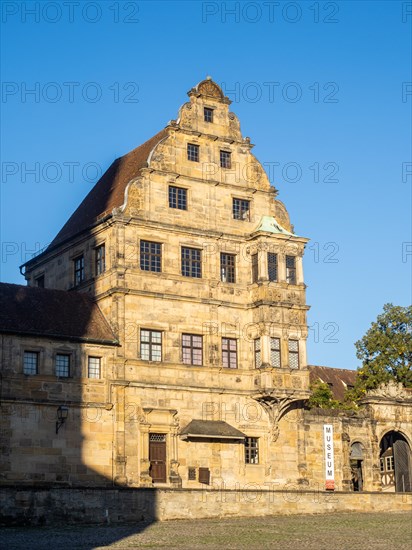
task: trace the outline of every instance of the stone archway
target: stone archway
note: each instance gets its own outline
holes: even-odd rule
[[[390,431],[383,436],[380,443],[380,467],[382,490],[388,492],[408,492],[412,491],[412,482],[411,465],[412,463],[411,450],[407,440],[400,432],[394,431]]]

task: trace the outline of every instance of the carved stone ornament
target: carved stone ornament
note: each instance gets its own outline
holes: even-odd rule
[[[213,82],[214,81],[209,80],[205,80],[198,85],[197,91],[202,94],[207,95],[211,97],[215,97],[221,99],[223,94],[222,93],[218,85]]]
[[[391,379],[388,383],[383,383],[377,388],[373,390],[369,390],[366,395],[366,397],[381,397],[391,399],[411,399],[412,396],[406,391],[402,383],[397,383]]]

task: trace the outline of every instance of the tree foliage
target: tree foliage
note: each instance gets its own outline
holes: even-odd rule
[[[405,387],[412,388],[412,306],[403,307],[390,304],[384,304],[383,313],[378,316],[361,340],[356,342],[357,358],[362,361],[362,366],[358,368],[356,382],[354,390],[348,393],[348,398],[356,400],[365,395],[366,391],[376,388],[382,383],[387,383],[391,380],[402,383]]]
[[[340,402],[334,399],[332,391],[328,384],[320,381],[321,380],[317,380],[311,384],[310,388],[312,392],[311,396],[308,401],[309,408],[313,408],[332,409],[339,408]]]

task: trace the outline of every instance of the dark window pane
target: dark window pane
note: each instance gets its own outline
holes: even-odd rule
[[[221,281],[224,282],[232,283],[236,282],[235,271],[235,260],[236,256],[232,254],[225,253],[221,253]]]
[[[105,271],[105,244],[101,245],[95,249],[95,267],[96,275],[100,275],[101,274]]]
[[[147,241],[140,241],[140,268],[143,270],[157,272],[161,272],[161,244]]]
[[[213,121],[213,109],[205,107],[204,110],[204,121],[210,123],[214,122]]]
[[[234,198],[233,201],[233,218],[238,220],[249,221],[250,215],[250,201],[242,199],[238,199]]]
[[[85,277],[84,264],[84,257],[83,255],[74,259],[74,284],[77,285],[84,281]]]
[[[191,277],[201,278],[202,274],[201,265],[201,250],[186,247],[182,247],[181,254],[181,265],[182,275],[186,276]]]
[[[179,187],[169,186],[169,207],[183,210],[187,210],[187,190]]]
[[[292,284],[296,284],[296,272],[295,257],[293,256],[286,256],[286,279],[287,283]]]
[[[268,253],[267,255],[268,267],[268,280],[274,282],[278,280],[278,275],[277,258],[277,254],[273,253]]]
[[[258,267],[258,254],[256,253],[257,254],[252,254],[251,258],[252,262],[252,282],[254,282],[254,283],[258,281],[258,276],[259,272]]]
[[[188,160],[196,162],[199,162],[199,146],[194,144],[188,144],[187,147],[187,156]]]
[[[226,151],[222,151],[221,149],[220,154],[220,165],[221,167],[230,169],[231,167],[231,153]]]

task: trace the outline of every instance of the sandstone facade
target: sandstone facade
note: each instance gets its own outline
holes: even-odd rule
[[[22,324],[13,331],[3,331],[2,373],[3,377],[1,431],[2,442],[1,483],[100,487],[116,485],[127,487],[246,489],[252,484],[254,490],[285,488],[325,489],[324,424],[333,426],[335,490],[353,490],[353,449],[358,448],[363,491],[382,491],[381,457],[397,438],[381,444],[388,433],[399,434],[407,462],[401,465],[404,484],[394,478],[391,490],[411,491],[412,398],[402,388],[368,397],[359,415],[306,410],[305,404],[310,394],[306,351],[307,309],[302,260],[307,239],[296,235],[287,212],[252,151],[251,139],[242,137],[239,122],[219,87],[208,78],[190,91],[177,119],[145,144],[114,162],[46,251],[24,265],[28,287],[41,286],[70,293],[87,293],[101,311],[114,333],[113,341],[95,341],[66,334],[38,335]],[[71,355],[70,374],[56,377],[56,355]],[[38,353],[37,373],[25,374],[26,352]],[[68,418],[56,434],[56,409],[62,405],[69,407]],[[98,377],[91,367],[90,358],[99,360]]]

